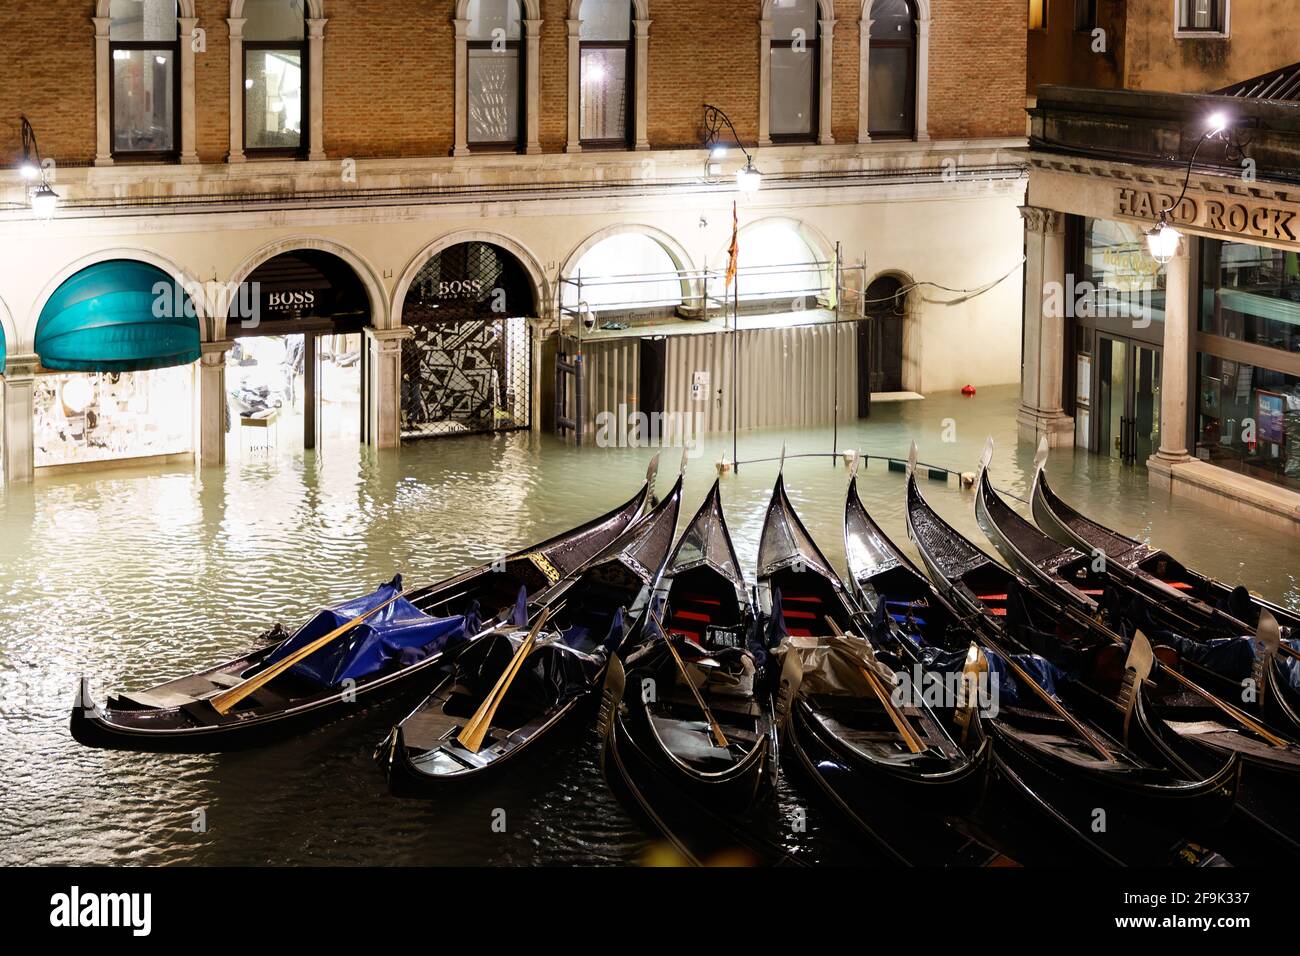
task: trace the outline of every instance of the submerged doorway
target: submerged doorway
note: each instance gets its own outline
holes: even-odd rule
[[[870,346],[866,351],[869,364],[869,386],[872,393],[900,392],[904,390],[903,375],[905,306],[906,300],[902,282],[897,276],[880,276],[870,283],[865,294]]]
[[[323,442],[339,441],[358,446],[364,438],[365,391],[362,329],[370,323],[369,302],[364,286],[349,265],[336,255],[318,250],[299,250],[269,259],[250,274],[229,319],[229,334],[236,344],[227,355],[227,440],[229,453],[272,448],[292,452],[318,449]]]
[[[1159,448],[1160,410],[1161,349],[1124,338],[1098,335],[1097,397],[1097,437],[1095,447],[1099,453],[1128,464],[1143,464]]]

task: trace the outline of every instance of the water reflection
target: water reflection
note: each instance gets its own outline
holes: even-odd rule
[[[398,864],[630,863],[647,858],[648,840],[601,783],[592,742],[580,734],[502,781],[426,803],[391,800],[368,755],[405,703],[399,702],[265,750],[218,756],[156,756],[89,750],[72,742],[65,723],[79,675],[90,675],[99,696],[111,685],[143,685],[239,654],[273,621],[296,624],[322,603],[363,592],[401,571],[412,581],[433,580],[555,533],[627,499],[639,482],[650,454],[643,450],[570,449],[550,438],[514,435],[412,444],[393,455],[330,444],[317,453],[236,462],[224,470],[147,469],[49,479],[0,491],[0,849],[13,863]],[[1270,599],[1300,608],[1300,548],[1287,537],[1205,506],[1148,492],[1145,472],[1064,450],[1049,465],[1054,488],[1094,518],[1165,546],[1201,571],[1250,586]],[[972,471],[987,434],[997,443],[992,475],[999,488],[1024,497],[1034,450],[1015,445],[1015,389],[992,389],[971,400],[953,396],[877,407],[872,420],[840,428],[840,446],[900,457],[914,438],[925,462]],[[791,495],[811,530],[842,571],[844,467],[827,458],[791,458],[786,467]],[[752,572],[775,464],[754,464],[723,480],[725,506],[743,565]],[[903,542],[903,477],[873,460],[859,482],[865,501],[887,532]],[[849,854],[835,817],[811,805],[807,833],[783,833],[787,850],[798,860],[842,862]],[[831,430],[744,435],[741,459],[775,456],[786,441],[792,453],[830,450]],[[947,519],[981,543],[971,496],[953,483],[927,483],[926,496]],[[715,477],[712,462],[730,452],[730,436],[718,437],[688,467],[684,513],[691,514]],[[788,782],[774,811],[778,830],[806,798]],[[661,491],[677,466],[678,452],[665,453]],[[956,420],[956,443],[941,441],[947,418]],[[506,810],[506,833],[491,829],[496,809]],[[203,811],[207,832],[195,832],[196,812]]]

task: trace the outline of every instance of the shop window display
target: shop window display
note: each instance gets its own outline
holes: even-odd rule
[[[1300,489],[1300,377],[1203,353],[1199,357],[1199,376],[1196,455],[1200,458],[1256,478]]]
[[[1164,322],[1166,270],[1150,257],[1145,240],[1139,230],[1128,224],[1098,219],[1086,219],[1084,227],[1083,274],[1076,279],[1087,284],[1069,296],[1080,318],[1129,318],[1136,322]],[[1085,304],[1078,302],[1086,293]]]
[[[35,392],[35,466],[45,467],[189,453],[193,452],[193,367],[187,366],[142,372],[49,374],[38,377]]]
[[[1300,351],[1300,253],[1220,240],[1206,240],[1202,256],[1202,302],[1200,328],[1202,332],[1291,352]]]

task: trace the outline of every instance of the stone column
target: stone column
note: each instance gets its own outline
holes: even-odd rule
[[[869,85],[870,47],[870,31],[874,21],[864,17],[860,22],[859,104],[858,135],[858,143],[863,144],[872,142],[869,132]]]
[[[1051,447],[1072,446],[1074,435],[1073,419],[1064,413],[1062,405],[1062,385],[1064,380],[1065,336],[1064,294],[1065,272],[1064,214],[1053,210],[1027,206],[1020,209],[1024,219],[1027,257],[1025,267],[1024,348],[1022,378],[1022,400],[1017,419],[1020,440],[1036,444],[1045,435]]]
[[[7,483],[31,482],[34,477],[34,397],[35,373],[40,364],[36,355],[10,355],[7,369],[0,383],[4,391],[2,440],[4,444],[4,458],[5,478]]]
[[[768,17],[759,20],[760,30],[760,45],[759,64],[760,68],[759,85],[758,135],[758,146],[763,147],[772,145],[770,133],[770,106],[772,22]]]
[[[634,66],[635,73],[634,115],[634,141],[636,150],[650,150],[650,145],[648,138],[648,101],[649,93],[648,70],[648,56],[651,19],[638,19],[633,21],[635,30]]]
[[[229,115],[229,149],[227,157],[227,163],[242,163],[246,161],[244,150],[245,139],[244,120],[244,74],[243,29],[247,19],[241,18],[227,19],[230,36],[230,92]]]
[[[1166,289],[1160,406],[1160,445],[1158,451],[1147,460],[1149,474],[1152,484],[1167,488],[1171,482],[1173,466],[1191,460],[1187,445],[1188,389],[1190,374],[1190,309],[1191,279],[1188,240],[1184,237],[1179,243],[1177,252],[1166,265]]]
[[[324,31],[328,21],[324,18],[307,20],[309,53],[310,85],[309,97],[310,130],[308,160],[313,161],[324,161],[327,157],[324,145],[324,118],[323,114],[324,96],[324,69],[323,65]]]
[[[468,31],[471,22],[467,19],[453,19],[455,38],[454,81],[454,131],[453,156],[466,156],[470,154],[468,143]]]
[[[194,36],[199,20],[195,18],[178,18],[180,42],[181,126],[180,164],[197,164],[199,160],[196,147],[195,64]]]
[[[398,448],[400,444],[401,401],[401,364],[402,342],[414,335],[411,328],[381,329],[367,327],[365,331],[366,343],[366,359],[370,364],[368,406],[370,445],[382,449]]]
[[[921,19],[916,22],[917,30],[917,62],[915,114],[916,124],[916,140],[920,142],[929,141],[931,137],[928,131],[928,79],[930,19]]]
[[[219,466],[225,463],[226,443],[226,418],[228,401],[226,387],[226,357],[235,342],[226,340],[201,343],[201,357],[199,371],[199,459],[202,466]]]
[[[567,134],[566,153],[581,153],[580,76],[581,66],[580,61],[581,21],[577,19],[566,20],[568,32],[568,92],[567,115]]]
[[[96,17],[93,21],[95,28],[96,74],[96,151],[94,166],[113,166],[112,149],[111,86],[112,80],[112,64],[110,50],[110,33],[111,19]]]
[[[522,105],[526,111],[525,120],[525,154],[532,155],[540,154],[542,150],[540,143],[540,89],[541,35],[543,20],[524,20],[525,36],[525,57],[526,79],[525,101]]]
[[[834,145],[832,129],[833,109],[833,64],[834,30],[837,20],[819,20],[820,26],[820,36],[819,41],[820,57],[818,139],[819,145]]]

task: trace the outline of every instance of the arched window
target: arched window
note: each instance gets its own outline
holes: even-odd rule
[[[178,81],[180,52],[177,0],[111,0],[109,7],[109,40],[112,76],[110,89],[111,147],[113,155],[172,157],[178,152],[179,88]]]
[[[820,41],[818,0],[773,0],[771,11],[770,135],[773,142],[812,141],[817,137],[820,87]]]
[[[650,309],[674,310],[683,303],[683,285],[678,265],[665,247],[651,236],[641,233],[622,233],[602,240],[586,252],[569,272],[563,285],[562,304],[565,309],[575,309],[582,303],[592,310],[631,311]]]
[[[742,300],[769,299],[803,299],[809,306],[828,290],[826,264],[821,261],[813,248],[793,224],[787,221],[760,221],[743,229],[740,236],[738,267],[739,292]]]
[[[243,30],[244,122],[244,147],[249,152],[273,152],[298,153],[305,149],[304,124],[308,115],[308,51],[305,0],[245,0],[243,12],[246,19]]]
[[[521,92],[525,85],[524,60],[522,45],[522,10],[520,0],[469,0],[467,9],[468,141],[471,146],[518,147],[522,136]]]
[[[634,77],[633,9],[630,0],[583,0],[579,9],[580,31],[579,53],[580,121],[580,142],[583,147],[594,146],[629,147],[631,140],[631,128],[629,120],[633,113]]]
[[[916,108],[917,42],[916,13],[910,0],[875,0],[871,10],[869,96],[868,113],[870,138],[913,138],[916,130]]]

